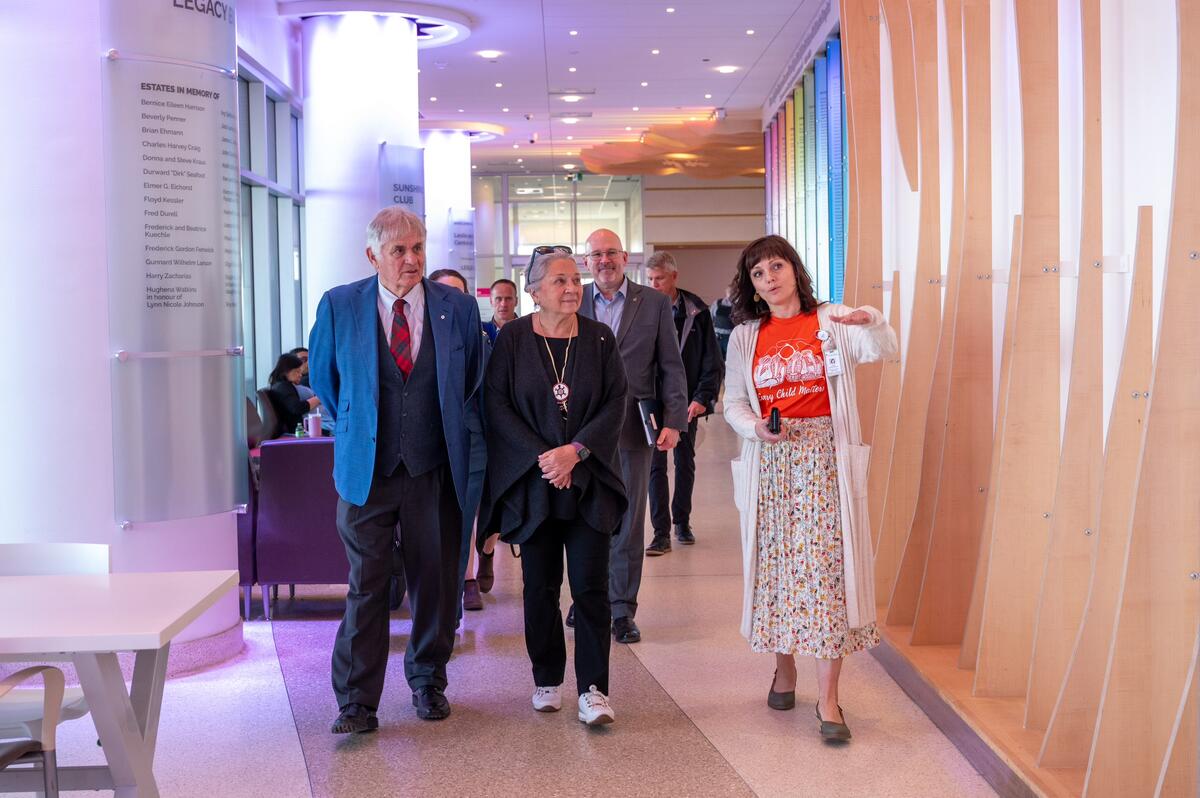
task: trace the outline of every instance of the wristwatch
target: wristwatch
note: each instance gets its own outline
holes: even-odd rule
[[[572,442],[572,446],[574,447],[581,462],[591,456],[591,451],[584,445],[578,442]]]

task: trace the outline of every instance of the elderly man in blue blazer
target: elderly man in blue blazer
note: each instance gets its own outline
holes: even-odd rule
[[[331,728],[334,734],[364,732],[378,728],[376,713],[382,693],[389,646],[388,584],[391,573],[393,535],[397,527],[412,614],[412,629],[405,656],[405,673],[419,718],[436,721],[448,716],[446,664],[452,652],[456,613],[461,532],[468,482],[470,446],[465,422],[482,374],[480,319],[476,302],[458,290],[424,279],[426,230],[419,217],[396,206],[380,211],[367,228],[366,258],[378,274],[330,290],[321,298],[310,340],[311,385],[333,419],[335,434],[334,479],[339,498],[336,523],[351,565],[345,613],[332,654],[332,682],[341,712]]]

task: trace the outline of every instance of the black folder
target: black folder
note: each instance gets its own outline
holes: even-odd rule
[[[663,404],[660,400],[651,398],[638,400],[638,409],[648,445],[652,447],[656,446],[662,427]]]

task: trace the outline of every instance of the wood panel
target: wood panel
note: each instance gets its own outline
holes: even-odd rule
[[[1200,793],[1200,773],[1197,769],[1196,751],[1200,748],[1200,730],[1196,727],[1200,719],[1200,690],[1198,670],[1200,666],[1200,633],[1193,649],[1192,660],[1185,689],[1176,718],[1176,728],[1164,761],[1158,785],[1155,792],[1156,798],[1192,798]]]
[[[873,432],[868,472],[868,510],[872,533],[872,543],[877,546],[879,533],[882,523],[882,509],[890,467],[897,420],[902,377],[902,364],[899,356],[883,361]],[[894,271],[892,277],[891,299],[888,321],[899,337],[902,333],[899,271]]]
[[[1187,684],[1190,657],[1200,618],[1200,503],[1196,499],[1195,479],[1200,470],[1200,419],[1195,398],[1200,395],[1200,317],[1194,312],[1200,297],[1200,135],[1194,121],[1200,118],[1200,50],[1185,45],[1200,37],[1200,3],[1178,3],[1179,67],[1175,166],[1156,357],[1120,607],[1090,761],[1085,793],[1090,796],[1121,796],[1151,794],[1156,784],[1174,732],[1174,717]]]
[[[1072,361],[1064,431],[1050,529],[1050,535],[1035,625],[1029,677],[1025,723],[1031,729],[1046,730],[1069,662],[1086,601],[1095,550],[1097,519],[1103,469],[1103,218],[1100,0],[1080,0],[1082,43],[1083,118],[1082,197],[1079,263]]]
[[[1001,436],[1000,470],[994,487],[996,500],[975,678],[975,690],[982,696],[1023,696],[1027,688],[1037,597],[1044,563],[1059,451],[1060,377],[1059,334],[1059,209],[1058,6],[1037,0],[1014,0],[1019,68],[1023,151],[1023,222],[1015,340],[1008,394],[1007,422]]]
[[[1002,450],[1001,443],[1008,416],[1008,388],[1012,371],[1012,356],[1016,338],[1018,289],[1020,281],[1019,265],[1023,228],[1022,216],[1014,216],[1010,256],[1009,282],[1007,286],[1005,320],[1002,337],[1001,360],[996,415],[989,467],[988,485],[985,494],[984,522],[981,531],[970,602],[966,619],[959,664],[961,668],[974,670],[978,656],[993,525],[995,517],[996,486],[1000,470]]]
[[[1097,542],[1087,599],[1070,661],[1051,716],[1039,759],[1047,767],[1085,767],[1092,739],[1116,614],[1129,538],[1130,521],[1148,403],[1142,394],[1149,391],[1153,360],[1152,335],[1152,206],[1139,206],[1133,276],[1121,361],[1106,441],[1096,533]]]
[[[962,253],[945,440],[929,546],[912,632],[913,644],[958,643],[962,638],[978,557],[990,461],[992,426],[980,417],[980,409],[992,406],[993,353],[991,260],[992,254],[991,206],[990,55],[990,0],[963,0],[962,15],[966,159],[964,163],[964,219]]]
[[[962,27],[961,0],[944,0],[947,40],[948,83],[951,111],[952,157],[950,237],[940,327],[926,419],[919,487],[913,517],[909,527],[888,607],[887,622],[892,625],[912,625],[924,573],[939,487],[945,442],[956,319],[963,267],[962,258],[964,220],[964,156],[962,90]]]
[[[920,215],[912,310],[897,423],[875,562],[876,593],[878,601],[886,601],[890,596],[918,496],[924,438],[940,323],[940,206],[938,88],[938,53],[937,0],[908,0],[916,46],[917,104],[920,151]]]
[[[896,133],[901,162],[911,190],[915,192],[919,187],[919,157],[917,105],[916,47],[908,0],[880,0],[886,24],[891,54]]]
[[[880,71],[880,0],[843,0],[840,5],[848,127],[850,182],[850,226],[847,244],[846,305],[883,308],[883,272]],[[859,366],[855,374],[859,414],[865,443],[872,444],[875,415],[883,363],[871,363]]]

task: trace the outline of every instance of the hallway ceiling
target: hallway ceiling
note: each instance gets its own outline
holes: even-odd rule
[[[507,135],[472,145],[473,174],[576,171],[585,169],[581,151],[597,145],[638,142],[651,125],[666,126],[708,120],[716,108],[723,108],[730,120],[759,120],[761,105],[791,58],[802,33],[828,0],[754,0],[742,3],[714,0],[461,0],[452,6],[473,18],[472,33],[464,42],[419,51],[420,112],[423,118],[455,118],[501,124]],[[490,59],[477,53],[496,49],[501,55]],[[738,67],[730,75],[717,72],[718,66]],[[562,100],[568,93],[580,98],[575,103]]]

